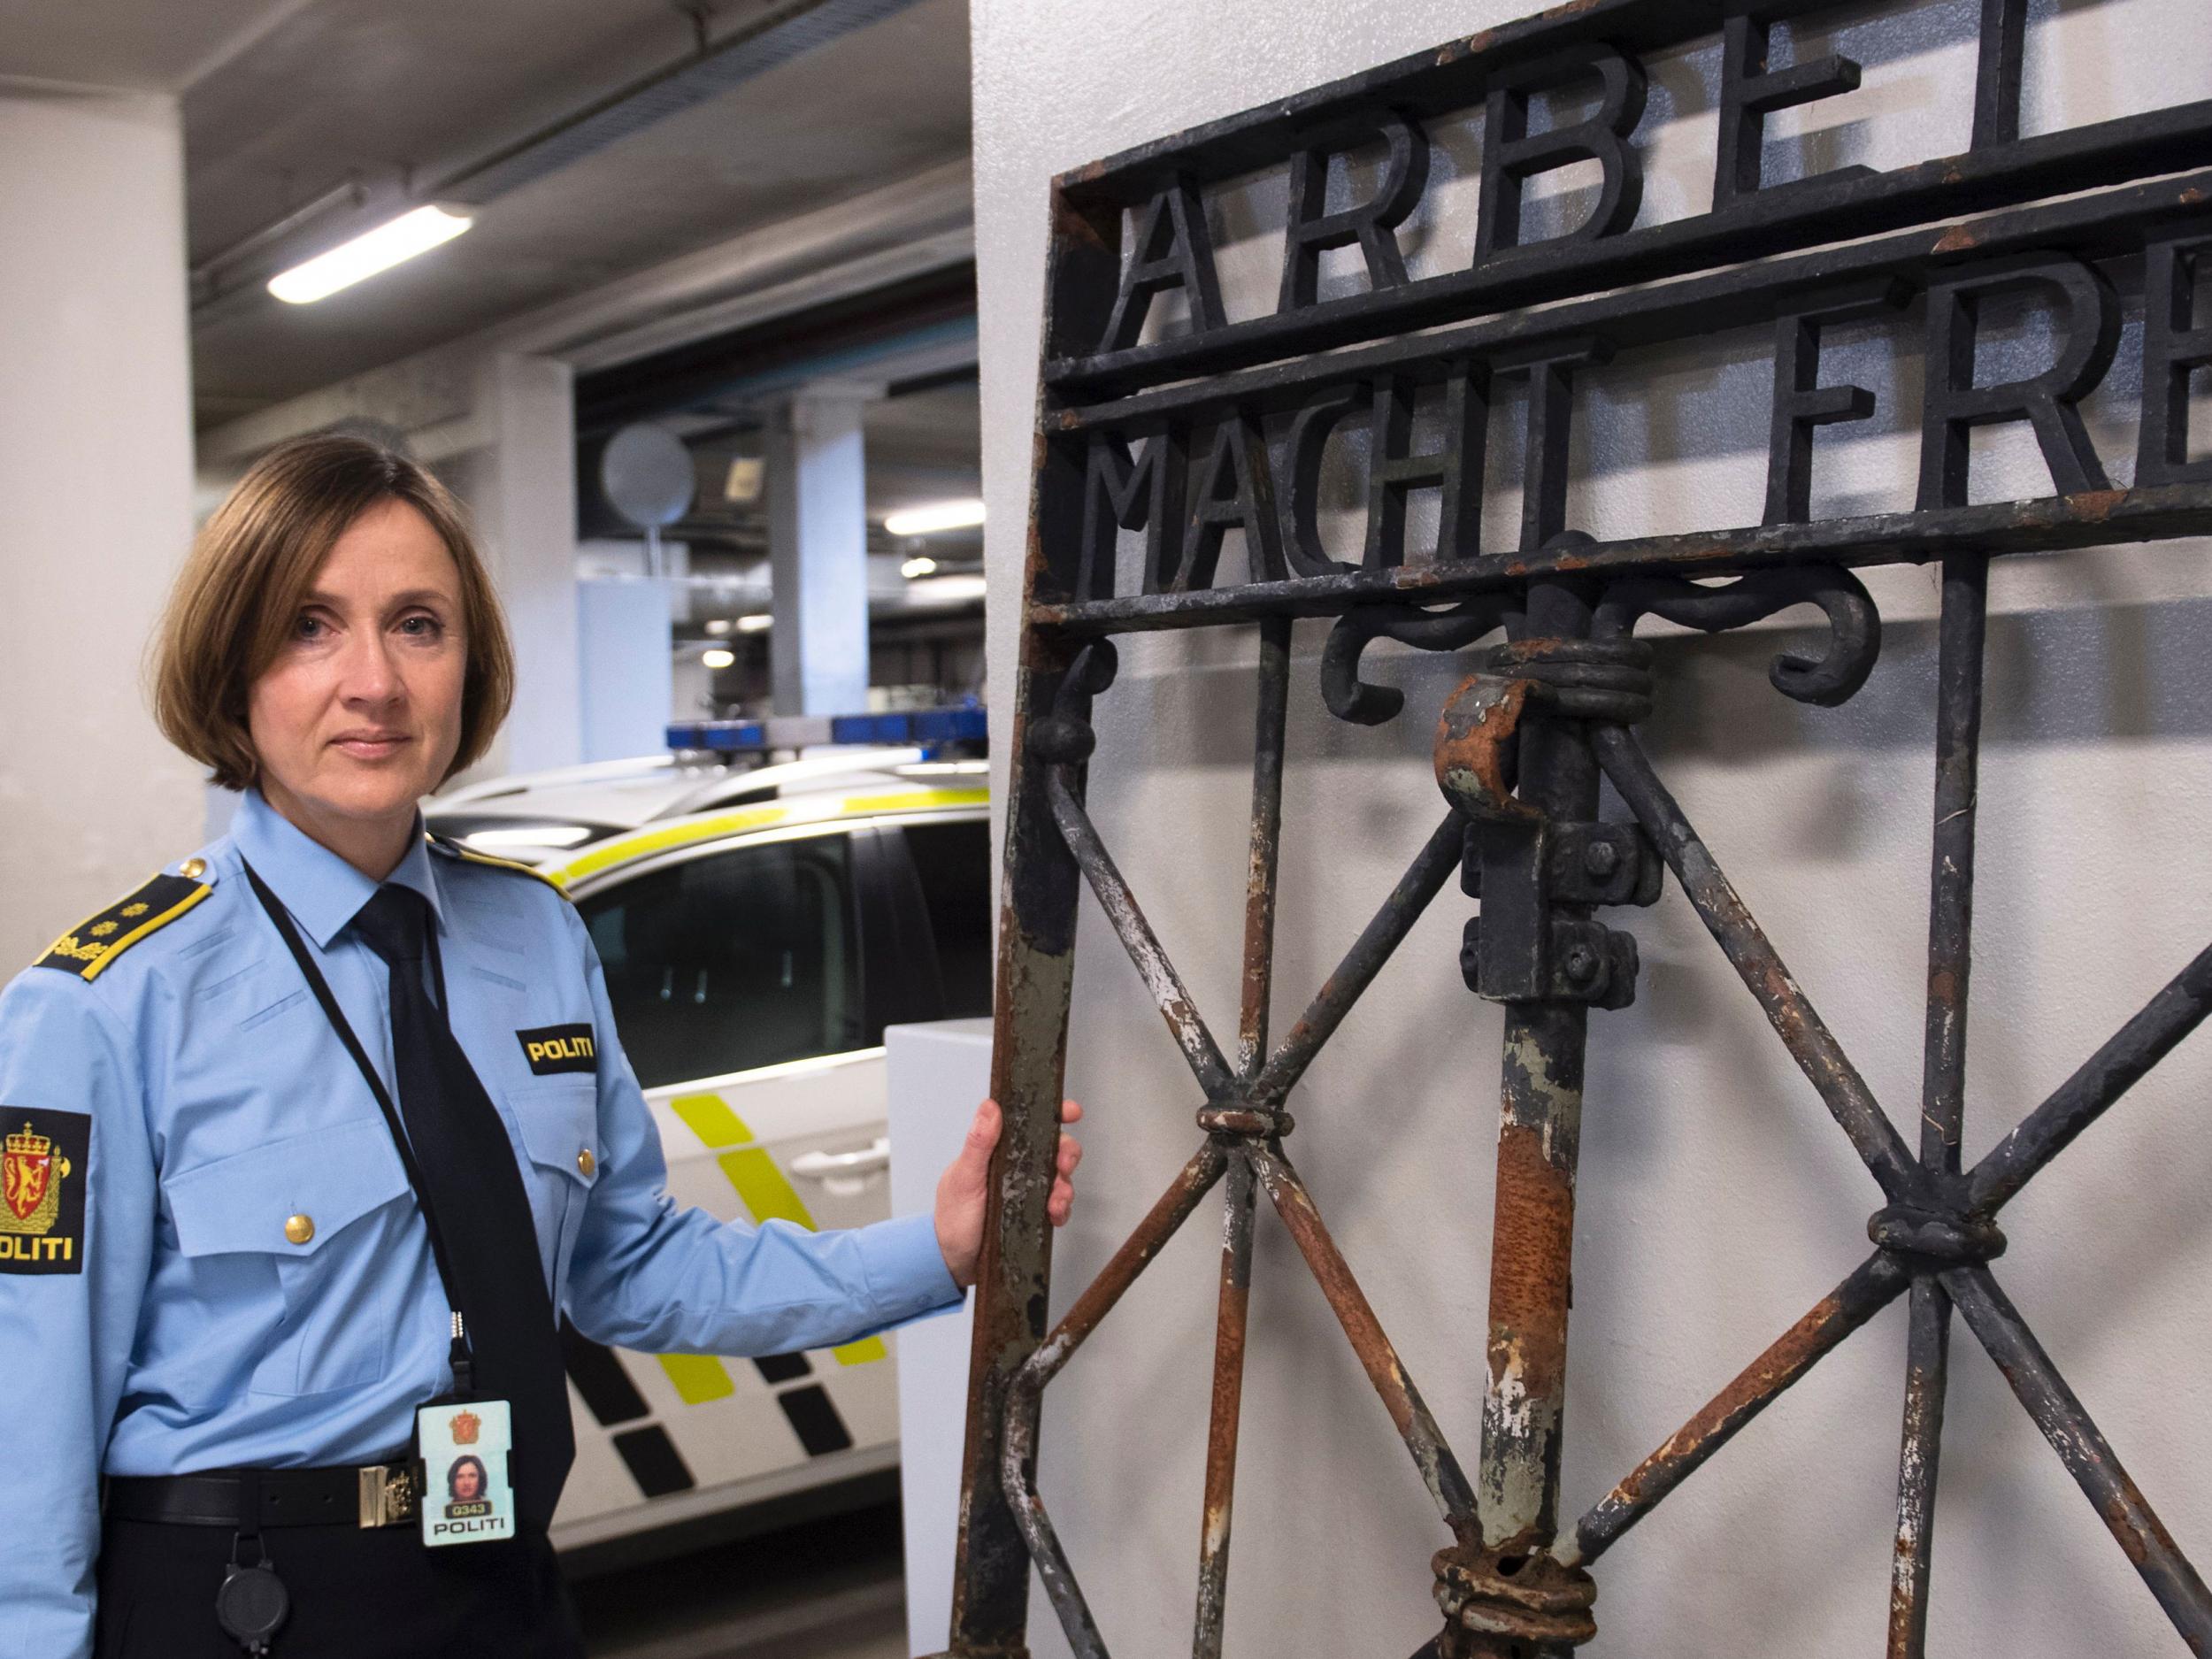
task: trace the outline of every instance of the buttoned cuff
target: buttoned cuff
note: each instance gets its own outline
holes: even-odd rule
[[[937,1241],[933,1216],[924,1215],[890,1219],[858,1229],[855,1234],[879,1326],[891,1325],[960,1302],[964,1294],[949,1271]]]

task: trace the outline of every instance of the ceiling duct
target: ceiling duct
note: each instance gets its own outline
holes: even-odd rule
[[[668,70],[610,96],[448,179],[423,195],[424,199],[480,206],[831,42],[875,24],[910,6],[916,0],[816,0],[781,10],[777,16]]]

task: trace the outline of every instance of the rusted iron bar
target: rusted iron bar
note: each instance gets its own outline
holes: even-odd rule
[[[2208,947],[1979,1162],[1967,1178],[1967,1208],[1978,1212],[1993,1214],[2125,1092],[2212,1013],[2212,947]]]
[[[1193,1652],[1194,1659],[1219,1659],[1222,1648],[1248,1310],[1256,1187],[1248,1159],[1233,1155],[1227,1179]],[[1273,618],[1260,626],[1253,787],[1237,1067],[1238,1082],[1248,1092],[1266,1056],[1278,877],[1291,636],[1290,620]]]
[[[1620,727],[1595,726],[1591,740],[1607,776],[1658,846],[1694,906],[1887,1195],[1895,1199],[1921,1193],[1925,1179],[1898,1133],[1655,772],[1633,739]]]
[[[1256,1187],[1249,1160],[1240,1154],[1232,1156],[1226,1185],[1218,1305],[1193,1652],[1194,1659],[1220,1659],[1224,1639],[1234,1486],[1248,1325]]]
[[[952,1649],[967,1659],[1025,1659],[1029,1558],[998,1479],[1008,1387],[1041,1336],[1048,1293],[1051,1232],[1047,1208],[1056,1158],[1079,875],[1054,827],[1043,783],[1049,766],[1025,752],[1025,732],[1050,707],[1071,661],[1068,649],[1032,631],[1025,636],[1016,690],[1015,755],[1009,793],[991,1083],[1004,1125],[989,1171],[995,1202],[988,1210],[978,1269],[951,1629]],[[1033,536],[1030,580],[1034,580],[1040,560]]]
[[[1978,754],[1986,606],[1987,562],[1967,555],[1945,561],[1939,622],[1930,932],[1920,1155],[1923,1167],[1947,1178],[1960,1174],[1969,997]],[[1951,1317],[1947,1294],[1931,1274],[1916,1277],[1909,1304],[1907,1379],[1900,1460],[1899,1505],[1888,1628],[1888,1659],[1924,1659]]]
[[[1619,289],[1776,254],[1775,265],[1799,263],[1793,250],[1824,242],[1876,236],[1950,213],[1976,212],[2035,200],[2028,211],[2054,219],[2049,184],[2062,166],[2076,190],[2199,166],[2212,136],[2212,102],[2199,102],[1853,180],[1832,174],[1793,184],[1786,209],[1775,192],[1753,192],[1725,210],[1586,240],[1557,240],[1500,252],[1472,265],[1418,282],[1386,287],[1119,349],[1051,361],[1044,368],[1046,385],[1056,396],[1091,397],[1202,375],[1220,375],[1305,353],[1333,349],[1385,335],[1400,337],[1546,301]]]
[[[1248,871],[1237,1075],[1248,1087],[1265,1060],[1271,979],[1292,625],[1288,618],[1266,619],[1260,626],[1252,815]]]
[[[1478,1492],[1484,1543],[1492,1552],[1525,1555],[1548,1545],[1555,1537],[1563,1421],[1576,1174],[1579,1147],[1587,1002],[1517,1000],[1505,1006],[1484,1401]],[[1600,774],[1579,725],[1531,717],[1519,726],[1520,804],[1553,823],[1580,823],[1596,817]],[[1590,629],[1589,595],[1569,583],[1542,583],[1531,587],[1525,635],[1539,640],[1582,638]],[[1588,907],[1556,907],[1586,916]],[[1551,926],[1548,910],[1534,925]]]
[[[1967,555],[1947,559],[1943,566],[1939,648],[1936,752],[1921,1142],[1923,1164],[1948,1175],[1959,1174],[1965,1076],[1987,574],[1987,561]]]
[[[1463,1545],[1477,1543],[1479,1529],[1473,1491],[1436,1422],[1414,1386],[1356,1280],[1322,1221],[1308,1190],[1277,1142],[1250,1149],[1252,1169],[1307,1263],[1416,1463],[1445,1521]]]
[[[1472,356],[1540,354],[1563,342],[1597,334],[1621,350],[1770,324],[1841,286],[1925,281],[1931,259],[1940,265],[2066,248],[2090,258],[2139,252],[2164,219],[2200,201],[2208,178],[2198,173],[2012,211],[1917,228],[1877,241],[1703,273],[1655,287],[1624,288],[1331,353],[1296,356],[1286,361],[1117,396],[1087,397],[1048,406],[1042,415],[1047,432],[1072,434],[1103,428],[1127,434],[1156,429],[1172,420],[1206,420],[1239,408],[1272,412],[1295,407],[1320,390],[1394,373],[1426,384],[1446,378],[1451,364]],[[1302,313],[1277,314],[1276,326],[1295,323]],[[1564,251],[1555,247],[1543,257],[1555,261]]]
[[[1594,1561],[1770,1403],[1907,1287],[1910,1275],[1886,1253],[1876,1253],[1838,1286],[1577,1523],[1572,1543],[1555,1552],[1563,1563],[1586,1565]]]
[[[1254,1081],[1249,1093],[1255,1101],[1279,1102],[1286,1094],[1461,863],[1465,830],[1457,812],[1448,812]]]
[[[1160,1010],[1168,1026],[1209,1099],[1222,1099],[1230,1094],[1234,1087],[1226,1061],[1199,1013],[1194,1002],[1094,829],[1064,772],[1056,770],[1047,786],[1051,812],[1062,835]]]
[[[1134,595],[1080,603],[1033,603],[1028,615],[1033,625],[1084,636],[1256,621],[1268,616],[1331,617],[1365,604],[1432,604],[1513,588],[1553,572],[1593,576],[1670,574],[1695,578],[1785,565],[1863,565],[1932,562],[1962,543],[1994,555],[2054,551],[2200,536],[2212,515],[2212,483],[2189,483],[1793,524],[1703,531],[1293,579],[1256,586]]]
[[[1035,1489],[1035,1446],[1042,1390],[1092,1333],[1220,1179],[1229,1155],[1210,1138],[1015,1376],[1008,1390],[1002,1454],[995,1484],[1010,1509],[1065,1631],[1084,1659],[1106,1659],[1103,1642]]]
[[[1943,1274],[1946,1288],[1966,1321],[2137,1570],[2193,1654],[2212,1654],[2212,1592],[2181,1551],[2034,1336],[1985,1266],[1955,1268]]]

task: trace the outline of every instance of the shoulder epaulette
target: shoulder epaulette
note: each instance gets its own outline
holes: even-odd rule
[[[565,899],[569,896],[565,887],[549,875],[529,864],[483,853],[443,836],[430,834],[426,837],[434,850],[462,862],[494,868],[529,877],[545,884]]]
[[[57,940],[35,965],[73,972],[87,981],[95,979],[125,950],[186,912],[208,896],[212,885],[182,876],[158,872],[139,888],[77,926]]]

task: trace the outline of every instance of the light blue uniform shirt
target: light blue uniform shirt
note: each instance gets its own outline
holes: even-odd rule
[[[83,1182],[80,1271],[30,1271],[0,1259],[0,1347],[6,1372],[6,1496],[0,1511],[0,1655],[81,1659],[89,1651],[99,1533],[97,1475],[160,1475],[230,1466],[298,1467],[380,1462],[409,1443],[414,1408],[449,1387],[449,1309],[413,1194],[377,1103],[242,874],[242,853],[290,914],[371,1060],[392,1087],[387,967],[347,926],[376,885],[247,792],[229,834],[202,852],[206,897],[113,957],[95,977],[34,966],[0,992],[0,1130],[42,1113],[89,1116],[89,1155],[48,1187]],[[775,1220],[756,1228],[674,1204],[657,1130],[618,1039],[598,959],[574,908],[549,885],[518,871],[476,864],[419,839],[389,879],[423,893],[435,916],[452,1027],[496,1107],[523,1172],[552,1301],[588,1338],[634,1349],[753,1356],[837,1345],[958,1299],[926,1216],[818,1234]],[[534,1074],[518,1033],[580,1024],[595,1035],[596,1071]],[[294,1217],[312,1221],[305,1243],[287,1238]]]

